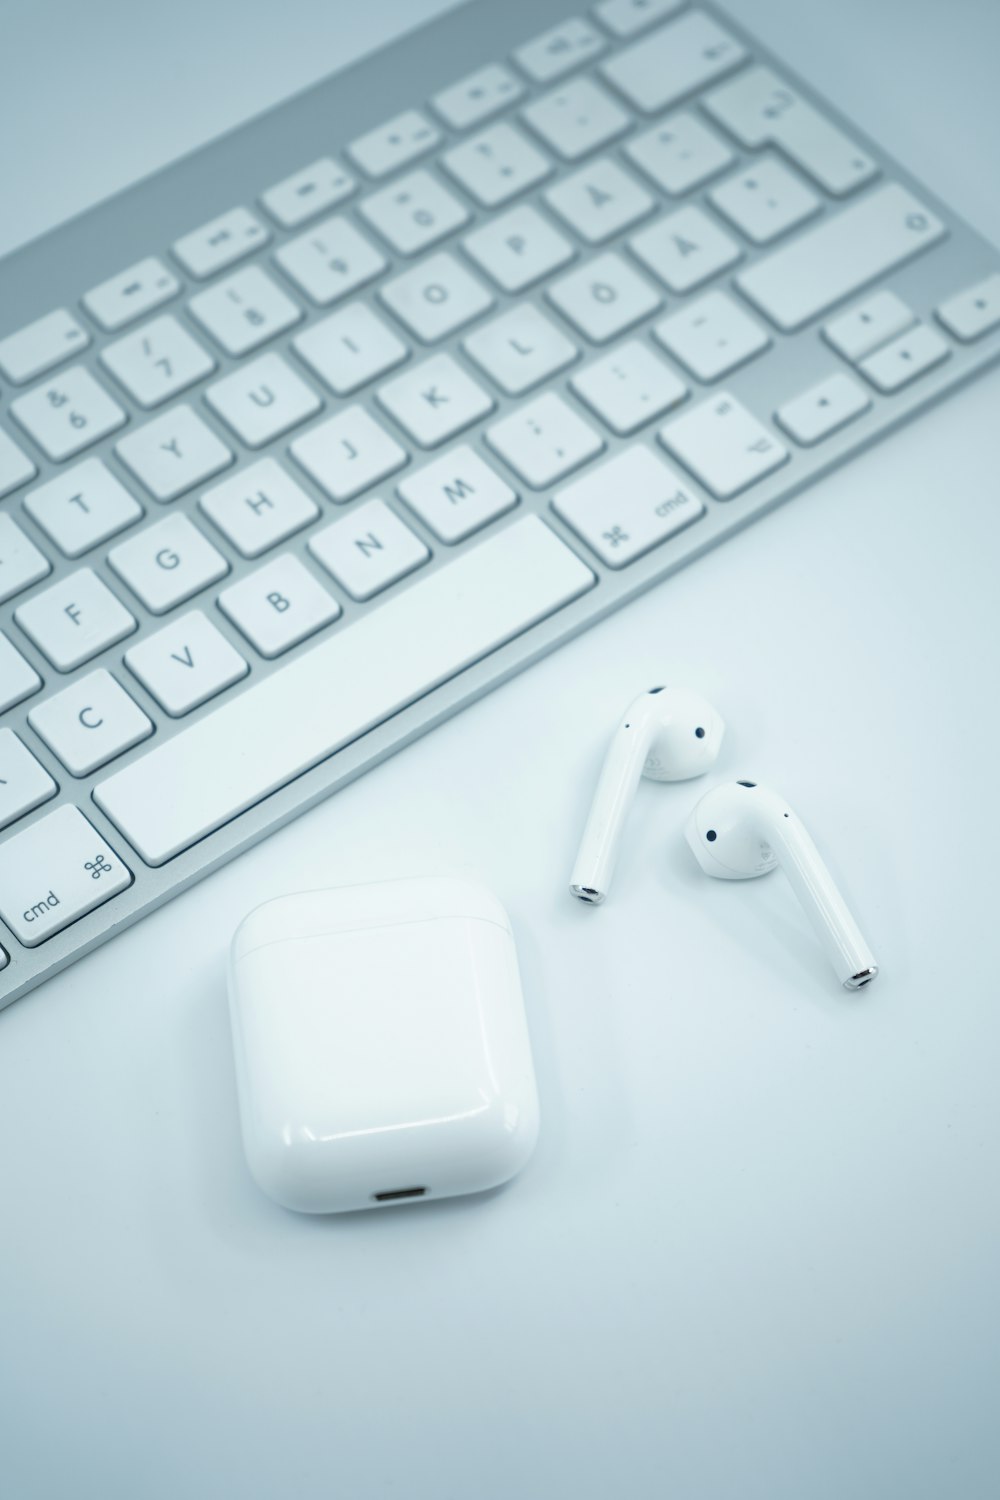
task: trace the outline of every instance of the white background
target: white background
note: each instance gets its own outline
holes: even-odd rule
[[[9,1500],[402,1496],[406,1500],[668,1496],[686,1500],[990,1500],[998,1493],[998,1149],[997,738],[1000,374],[992,375],[488,698],[0,1016],[0,1485]],[[316,1221],[276,1210],[248,1180],[239,1145],[224,988],[226,941],[243,912],[275,892],[425,871],[476,875],[502,896],[518,933],[544,1116],[539,1151],[519,1181],[487,1198]],[[281,7],[179,0],[164,8],[6,0],[3,7],[0,250],[10,247],[344,62],[435,4],[283,0]],[[695,685],[716,701],[732,728],[718,771],[773,782],[800,811],[843,881],[884,968],[876,987],[851,998],[839,990],[780,876],[739,886],[705,880],[678,835],[699,786],[643,786],[612,900],[600,911],[573,904],[564,887],[608,729],[634,691],[660,680]],[[988,3],[742,0],[733,9],[992,239],[1000,240],[996,166],[1000,9]]]

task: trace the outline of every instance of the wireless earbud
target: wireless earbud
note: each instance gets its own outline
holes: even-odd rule
[[[717,878],[739,880],[766,874],[780,864],[811,921],[844,987],[854,990],[870,983],[879,972],[871,951],[803,824],[779,796],[749,780],[716,786],[699,801],[686,823],[685,836],[704,873]]]
[[[570,891],[581,900],[596,904],[604,901],[609,889],[625,819],[641,775],[662,781],[686,780],[704,774],[716,761],[725,729],[721,716],[699,695],[683,690],[655,686],[634,701],[615,731],[602,771],[571,878]]]

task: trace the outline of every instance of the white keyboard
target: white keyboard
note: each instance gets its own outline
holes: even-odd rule
[[[8,1002],[419,733],[788,496],[1000,356],[1000,255],[719,11],[674,0],[605,0],[579,15],[563,0],[477,0],[0,263],[0,1004]]]

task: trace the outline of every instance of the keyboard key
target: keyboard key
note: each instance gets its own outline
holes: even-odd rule
[[[43,681],[4,634],[0,633],[0,714],[40,690]]]
[[[371,178],[380,178],[421,157],[438,145],[441,139],[440,133],[426,117],[416,110],[410,109],[400,114],[382,126],[355,140],[347,149],[353,159]]]
[[[651,285],[634,271],[616,254],[609,253],[598,257],[555,283],[548,290],[547,297],[573,325],[594,342],[603,343],[629,328],[660,306],[660,297]]]
[[[297,657],[111,776],[96,788],[95,799],[151,865],[160,865],[358,737],[586,592],[594,583],[593,573],[533,514],[509,525]]]
[[[188,406],[181,404],[117,442],[115,451],[123,463],[157,500],[166,503],[228,466],[233,460],[233,454]]]
[[[492,307],[495,300],[485,286],[467,271],[448,253],[439,253],[429,258],[420,265],[387,283],[380,294],[383,302],[410,331],[426,344],[445,337]]]
[[[134,631],[136,627],[135,619],[91,569],[83,568],[61,579],[17,608],[14,617],[18,625],[60,672],[71,671]]]
[[[741,44],[706,15],[695,11],[663,27],[615,56],[601,67],[601,72],[637,110],[649,114],[657,113],[671,106],[737,66],[747,54]]]
[[[77,680],[57,694],[32,708],[28,716],[31,726],[73,776],[83,777],[153,734],[153,724],[133,700],[107,671],[98,669]]]
[[[463,248],[503,291],[514,293],[521,291],[572,260],[576,254],[569,241],[559,233],[532,207],[521,206],[484,225],[465,238]]]
[[[24,499],[24,508],[66,557],[75,558],[131,525],[145,514],[138,502],[98,459],[92,457],[59,474],[47,483],[29,492]]]
[[[628,131],[632,121],[603,89],[589,79],[576,79],[528,106],[521,116],[537,135],[564,160],[574,161],[615,140]]]
[[[365,219],[398,253],[408,256],[424,250],[469,221],[469,212],[426,171],[420,170],[397,180],[392,186],[372,195],[361,203],[360,212]]]
[[[834,197],[846,195],[877,174],[877,166],[841,130],[803,99],[769,68],[755,66],[741,73],[736,80],[712,92],[704,102],[709,112],[743,145],[751,150],[773,145]]]
[[[489,428],[485,435],[488,445],[505,460],[527,484],[536,489],[545,488],[601,452],[605,445],[600,436],[571,409],[561,397],[550,392],[536,398]]]
[[[413,440],[424,447],[435,447],[492,411],[495,404],[491,397],[460,368],[451,356],[442,354],[429,359],[391,381],[377,392],[378,404],[393,416]]]
[[[199,381],[215,369],[215,360],[173,316],[166,315],[155,319],[138,330],[109,345],[102,351],[101,361],[123,388],[143,407],[153,408]]]
[[[304,421],[322,408],[322,401],[278,354],[267,354],[238,369],[222,380],[209,387],[205,394],[207,403],[246,446],[254,448],[260,447]]]
[[[261,201],[268,212],[284,229],[293,229],[348,198],[354,193],[356,185],[354,179],[330,157],[323,157],[292,174],[262,194]]]
[[[893,183],[878,189],[795,239],[791,244],[769,255],[735,278],[743,294],[780,329],[791,332],[893,268],[913,258],[947,235],[944,224],[905,189]]]
[[[574,375],[570,382],[573,391],[619,436],[627,436],[681,402],[687,395],[687,386],[642,342],[631,340]]]
[[[0,429],[0,498],[34,477],[37,471],[36,466],[2,429]]]
[[[248,674],[248,663],[201,611],[193,610],[128,649],[124,658],[126,666],[171,717],[181,717]]]
[[[190,313],[228,354],[237,357],[249,352],[301,320],[302,311],[257,265],[240,271],[210,289],[195,296],[189,304]]]
[[[820,199],[796,177],[776,161],[763,158],[710,192],[709,198],[717,210],[756,244],[767,243],[819,213],[821,209]]]
[[[290,448],[291,456],[334,501],[346,502],[407,463],[407,453],[359,406],[352,406],[329,419],[294,441]]]
[[[5,842],[0,869],[0,915],[25,947],[34,948],[131,885],[131,873],[99,833],[74,806],[60,806]]]
[[[345,218],[336,216],[324,221],[277,251],[275,261],[301,291],[317,305],[327,306],[377,277],[388,265],[382,254]]]
[[[256,557],[316,519],[321,512],[315,501],[302,490],[273,458],[264,458],[204,493],[200,500],[201,509],[244,557]]]
[[[622,568],[700,518],[706,512],[703,504],[673,470],[642,445],[627,448],[553,496],[553,508],[604,563],[613,568]]]
[[[36,388],[12,402],[10,409],[12,416],[30,435],[51,460],[60,461],[91,445],[126,422],[126,414],[85,369],[76,366],[45,385]]]
[[[893,292],[879,291],[828,323],[823,330],[824,336],[829,344],[847,359],[855,363],[916,321],[916,316],[912,309]]]
[[[355,302],[311,327],[291,341],[294,351],[334,393],[340,396],[349,395],[377,377],[396,367],[408,357],[408,348],[365,303]]]
[[[604,50],[606,43],[597,30],[584,20],[574,17],[552,28],[516,50],[514,56],[516,63],[533,82],[543,84],[553,81],[580,66]]]
[[[594,8],[594,14],[601,23],[618,38],[625,38],[632,36],[669,16],[681,8],[685,0],[602,0]]]
[[[283,554],[221,593],[218,600],[220,608],[250,642],[266,659],[278,656],[338,617],[342,612],[340,606],[298,559],[289,554]]]
[[[531,304],[524,303],[484,326],[465,340],[463,347],[468,356],[508,395],[523,394],[546,378],[571,364],[578,358],[579,352],[575,345]]]
[[[190,275],[197,279],[206,279],[255,251],[269,239],[269,233],[262,223],[245,208],[238,207],[223,214],[179,239],[173,246],[173,253]]]
[[[357,600],[367,600],[429,559],[429,550],[381,499],[373,499],[342,519],[314,534],[309,543],[309,551],[346,591]]]
[[[58,790],[56,783],[30,752],[18,736],[9,729],[0,729],[0,829],[6,828],[19,818],[51,798]],[[2,845],[4,856],[9,846]]]
[[[770,346],[771,340],[766,331],[725,293],[713,291],[658,323],[653,330],[655,338],[694,375],[702,381],[712,381],[733,370]]]
[[[933,328],[919,324],[861,361],[858,368],[877,389],[886,394],[900,389],[948,358],[951,351],[945,340]]]
[[[1000,325],[1000,274],[994,273],[976,284],[949,298],[937,308],[937,318],[957,338],[964,342],[972,342]]]
[[[835,373],[777,408],[775,420],[801,446],[811,446],[839,429],[870,408],[871,399],[856,381],[844,373]]]
[[[719,499],[729,499],[787,461],[789,454],[768,429],[728,393],[721,393],[667,424],[658,435],[661,443]]]
[[[633,237],[629,242],[630,251],[670,290],[679,293],[690,291],[738,261],[742,254],[738,245],[698,208],[688,207],[657,221],[655,225]]]
[[[177,295],[181,288],[180,282],[158,258],[148,257],[97,286],[85,294],[82,300],[86,309],[104,331],[115,332]]]
[[[431,102],[435,111],[449,126],[458,131],[468,129],[493,115],[523,94],[523,87],[506,68],[498,64],[489,64],[438,93]]]
[[[693,115],[680,112],[625,146],[626,154],[635,166],[667,193],[679,197],[715,176],[733,161],[733,154],[718,136]]]
[[[0,341],[0,371],[13,385],[23,384],[45,373],[81,351],[90,343],[90,336],[74,317],[65,309],[58,309]]]
[[[462,445],[403,480],[398,487],[398,494],[442,542],[450,545],[462,540],[517,504],[517,494],[470,446]]]
[[[527,138],[521,131],[505,122],[488,129],[444,154],[442,164],[449,173],[482,207],[495,208],[547,178],[553,170],[552,164]]]
[[[52,565],[7,512],[0,512],[0,602],[6,601],[48,574]]]
[[[168,516],[112,549],[108,556],[109,565],[153,614],[161,614],[177,606],[229,572],[228,562],[188,518],[180,513]]]
[[[653,198],[640,184],[610,159],[603,158],[565,179],[544,194],[545,201],[554,212],[589,244],[599,244],[648,215],[655,206]]]

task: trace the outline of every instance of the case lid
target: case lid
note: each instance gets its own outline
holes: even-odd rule
[[[487,887],[477,882],[451,877],[414,877],[346,887],[316,890],[273,898],[250,912],[237,929],[232,942],[232,959],[236,962],[260,947],[299,938],[399,923],[458,916],[492,922],[510,933],[509,919],[501,903]]]

